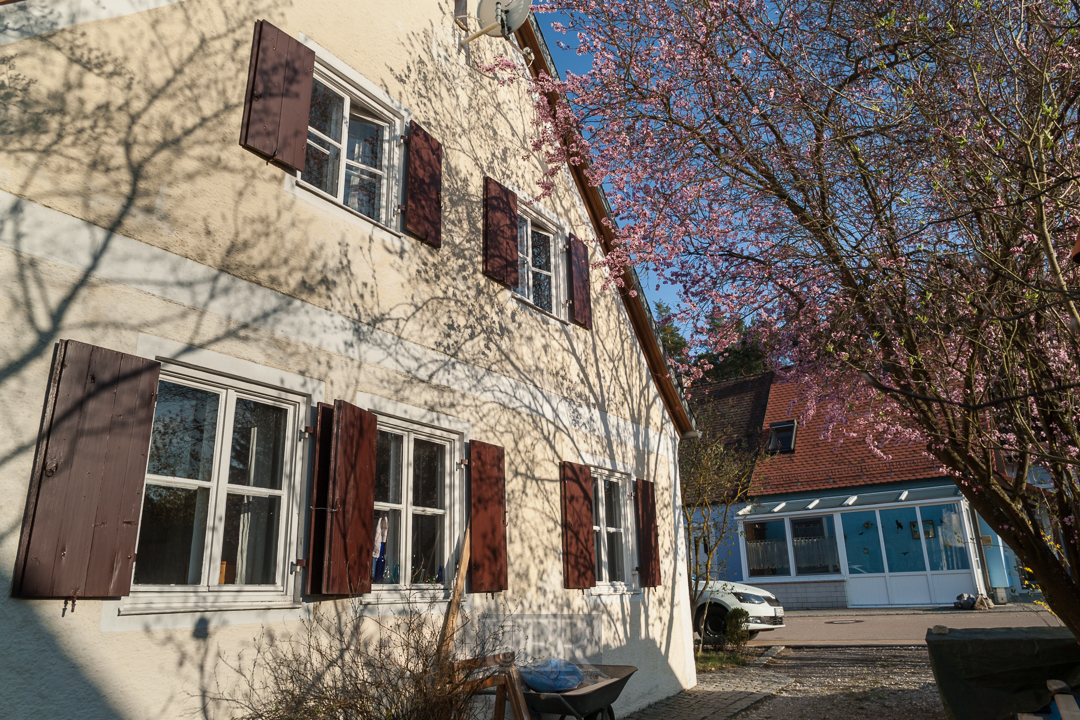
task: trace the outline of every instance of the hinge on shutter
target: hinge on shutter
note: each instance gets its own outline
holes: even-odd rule
[[[464,458],[463,458],[458,460],[458,465],[461,467],[465,467],[469,466],[469,460]]]
[[[403,143],[404,144],[408,143],[409,139],[408,135],[404,134],[399,136],[399,143]]]
[[[395,216],[400,214],[405,211],[406,206],[404,205],[406,204],[399,204],[395,207],[394,212]]]

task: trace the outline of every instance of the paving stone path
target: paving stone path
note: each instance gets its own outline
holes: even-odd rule
[[[629,716],[626,720],[718,720],[729,718],[777,692],[791,682],[791,678],[754,666],[698,674],[698,685],[647,707]]]

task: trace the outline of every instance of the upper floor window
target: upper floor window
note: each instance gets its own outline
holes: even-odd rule
[[[540,223],[525,215],[518,215],[518,286],[514,289],[517,294],[546,312],[561,315],[557,298],[558,290],[555,280],[558,276],[555,271],[556,258],[555,234]]]
[[[363,92],[362,88],[351,86],[317,70],[313,83],[308,126],[305,169],[300,175],[300,181],[348,208],[384,226],[391,227],[395,223],[400,189],[396,170],[401,156],[396,139],[403,133],[403,120]]]
[[[797,422],[793,420],[771,423],[770,425],[769,438],[767,447],[767,451],[771,453],[789,453],[794,451],[795,445],[797,426]]]

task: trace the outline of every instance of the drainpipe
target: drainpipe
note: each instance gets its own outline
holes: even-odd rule
[[[969,517],[975,536],[975,541],[977,553],[981,568],[981,572],[986,590],[987,597],[992,599],[991,597],[993,590],[989,575],[985,552],[981,540],[981,527],[979,523],[979,518],[974,508],[964,499],[962,499],[963,504],[966,505],[969,512]]]

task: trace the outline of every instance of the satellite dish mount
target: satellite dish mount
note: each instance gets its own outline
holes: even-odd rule
[[[477,17],[483,28],[461,41],[460,45],[464,46],[485,35],[507,39],[527,21],[531,8],[530,0],[480,0],[477,12]]]

